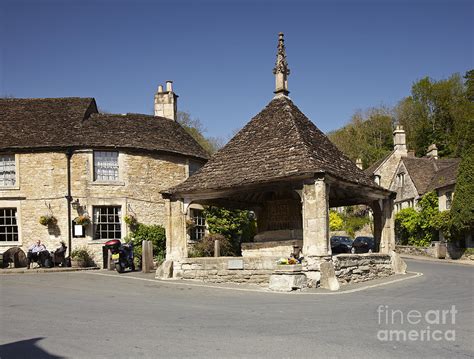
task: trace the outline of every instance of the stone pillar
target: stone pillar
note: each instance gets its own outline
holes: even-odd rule
[[[388,254],[393,250],[395,250],[395,240],[394,223],[393,202],[393,198],[382,199],[382,208],[381,223],[383,227],[381,232],[380,251],[381,253]]]
[[[377,201],[372,202],[371,207],[373,212],[374,230],[374,234],[375,250],[376,252],[380,252],[381,244],[381,239],[383,226],[382,221],[382,213],[381,204],[382,200],[379,201],[381,202]]]
[[[175,200],[165,199],[166,223],[166,260],[179,260],[187,257],[187,245],[186,224],[184,210],[184,204],[182,200]]]
[[[319,264],[323,261],[328,260],[331,255],[331,250],[329,242],[329,185],[325,183],[324,178],[319,178],[312,183],[304,184],[302,195],[303,235],[303,252],[306,262],[304,268],[307,271],[319,271]]]

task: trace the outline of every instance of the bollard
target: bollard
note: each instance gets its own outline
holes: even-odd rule
[[[107,261],[107,269],[110,270],[114,270],[115,268],[112,258],[112,254],[110,249],[108,250]]]
[[[153,243],[150,241],[148,241],[148,245],[149,259],[149,265],[148,267],[150,271],[152,271],[154,270],[153,255]]]
[[[149,258],[148,241],[142,241],[142,273],[149,273],[149,267],[148,262],[149,264]]]
[[[220,257],[220,242],[219,240],[215,240],[214,245],[214,257]]]

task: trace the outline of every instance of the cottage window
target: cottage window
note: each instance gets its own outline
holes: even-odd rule
[[[191,230],[190,236],[192,240],[198,241],[200,240],[204,237],[205,233],[206,226],[205,222],[204,211],[202,210],[195,209],[191,209],[191,218],[194,223],[194,227]]]
[[[16,182],[15,155],[0,155],[0,187],[6,187],[15,186]]]
[[[17,208],[0,208],[0,242],[18,242],[18,235],[17,214]]]
[[[121,206],[99,206],[93,207],[94,219],[94,239],[108,239],[106,240],[115,239],[121,239]]]
[[[397,176],[398,183],[398,187],[403,187],[404,185],[405,177],[405,173],[399,173]]]
[[[453,198],[453,192],[451,191],[447,191],[446,194],[446,210],[447,210],[451,209]]]
[[[94,181],[119,181],[119,173],[118,152],[114,151],[94,151]]]

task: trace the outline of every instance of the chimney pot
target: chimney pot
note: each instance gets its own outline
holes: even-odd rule
[[[172,85],[173,81],[168,80],[167,82],[166,80],[166,91],[169,92],[173,92]]]
[[[163,91],[163,87],[164,86],[160,85],[158,87],[158,93],[162,93]]]

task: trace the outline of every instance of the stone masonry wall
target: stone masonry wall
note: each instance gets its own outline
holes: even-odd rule
[[[393,274],[390,255],[377,253],[369,253],[365,254],[341,254],[333,257],[332,259],[334,264],[336,277],[341,284],[345,284],[361,282],[379,278],[387,277]]]
[[[192,279],[218,283],[226,282],[243,283],[250,283],[268,286],[270,276],[276,267],[276,262],[278,258],[274,257],[267,257],[263,258],[253,257],[249,258],[239,257],[218,257],[216,258],[211,257],[207,258],[186,258],[178,262],[174,262],[174,278]],[[237,260],[243,260],[243,269],[229,269],[229,261],[234,261]]]
[[[164,201],[159,192],[185,180],[187,172],[185,158],[166,155],[127,153],[119,152],[119,181],[112,183],[98,183],[93,180],[93,151],[76,151],[72,157],[71,169],[72,196],[74,200],[79,199],[80,205],[79,210],[72,209],[72,220],[85,210],[93,218],[93,206],[104,205],[121,206],[121,221],[122,239],[129,233],[123,219],[128,214],[134,214],[140,223],[165,225]],[[19,243],[0,243],[0,253],[13,246],[19,246],[26,252],[28,247],[40,238],[49,251],[59,247],[60,240],[68,241],[67,204],[67,164],[65,152],[47,152],[45,153],[35,153],[17,154],[17,188],[0,190],[0,207],[17,207],[20,238]],[[93,240],[94,226],[90,224],[86,229],[86,238],[72,238],[72,249],[85,246],[91,249],[97,264],[102,266],[102,247],[105,240]],[[57,226],[50,228],[38,224],[39,216],[51,214],[57,218]]]

